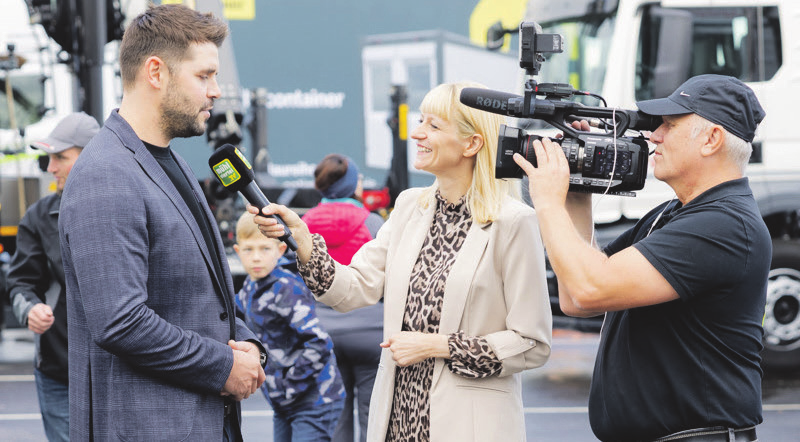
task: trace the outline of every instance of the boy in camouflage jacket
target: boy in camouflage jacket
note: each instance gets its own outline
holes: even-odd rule
[[[236,305],[239,312],[244,314],[247,326],[255,333],[267,349],[268,361],[265,369],[266,379],[261,389],[274,410],[274,442],[330,441],[344,403],[345,393],[333,350],[333,343],[329,336],[320,326],[315,310],[315,299],[298,274],[291,270],[293,262],[285,257],[286,244],[275,239],[265,237],[258,230],[251,214],[245,212],[237,223],[237,242],[234,247],[248,275],[236,298]]]

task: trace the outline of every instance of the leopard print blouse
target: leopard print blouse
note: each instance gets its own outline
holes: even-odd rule
[[[402,330],[438,334],[446,279],[470,228],[472,220],[464,197],[455,204],[446,202],[437,192],[434,219],[413,269],[403,322]],[[430,358],[408,367],[397,367],[391,416],[386,441],[429,441],[430,417],[429,394],[433,375],[434,359]],[[484,337],[471,337],[460,331],[449,335],[448,342],[450,357],[446,362],[448,369],[460,376],[471,378],[482,378],[494,375],[501,371],[502,365]],[[298,267],[310,290],[319,296],[329,289],[333,281],[335,269],[332,258],[327,254],[324,240],[315,233],[311,260]]]

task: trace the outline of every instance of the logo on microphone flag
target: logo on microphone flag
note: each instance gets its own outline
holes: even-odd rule
[[[238,149],[234,147],[234,150],[236,154],[242,161],[248,169],[252,169],[252,167],[251,165],[242,153]]]
[[[214,165],[212,169],[218,178],[221,183],[227,188],[228,187],[240,179],[241,177],[240,173],[234,168],[230,160],[226,158],[222,161]]]

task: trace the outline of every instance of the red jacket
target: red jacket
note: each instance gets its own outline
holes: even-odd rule
[[[323,202],[308,211],[303,217],[311,233],[319,233],[325,240],[329,253],[334,260],[344,265],[350,264],[352,257],[361,246],[373,238],[364,223],[369,214],[368,210],[347,202]]]

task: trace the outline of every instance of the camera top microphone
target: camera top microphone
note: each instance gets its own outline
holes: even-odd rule
[[[535,118],[547,121],[554,116],[562,116],[564,120],[572,121],[602,117],[606,118],[613,117],[613,112],[624,115],[627,119],[626,129],[655,131],[662,122],[661,116],[653,116],[640,111],[636,111],[621,109],[613,110],[609,108],[595,108],[584,106],[580,103],[556,100],[531,98],[529,109],[525,109],[524,96],[482,88],[464,88],[460,95],[460,102],[467,106],[487,112],[519,118]],[[549,83],[540,85],[534,93],[542,93],[549,97],[562,98],[579,92],[567,84],[554,84]]]
[[[255,181],[255,175],[250,164],[237,148],[230,144],[225,144],[216,150],[209,159],[209,165],[220,183],[228,190],[234,192],[240,192],[250,204],[260,209],[270,204],[268,200]],[[291,232],[281,218],[275,215],[269,215],[284,226],[284,235],[279,238],[286,243],[291,250],[295,251],[297,247],[296,241],[291,236]]]
[[[482,88],[465,88],[461,91],[460,98],[460,102],[465,105],[477,109],[498,114],[512,116],[521,116],[523,104],[523,97],[521,96],[509,93]]]
[[[552,117],[559,108],[555,101],[532,98],[526,109],[524,96],[482,88],[463,88],[460,95],[460,102],[467,106],[487,112],[519,118],[541,118]],[[561,107],[566,106],[573,107],[574,103],[568,102],[558,103]],[[563,85],[545,84],[546,87],[565,86]],[[563,88],[559,88],[557,93],[564,94]]]

